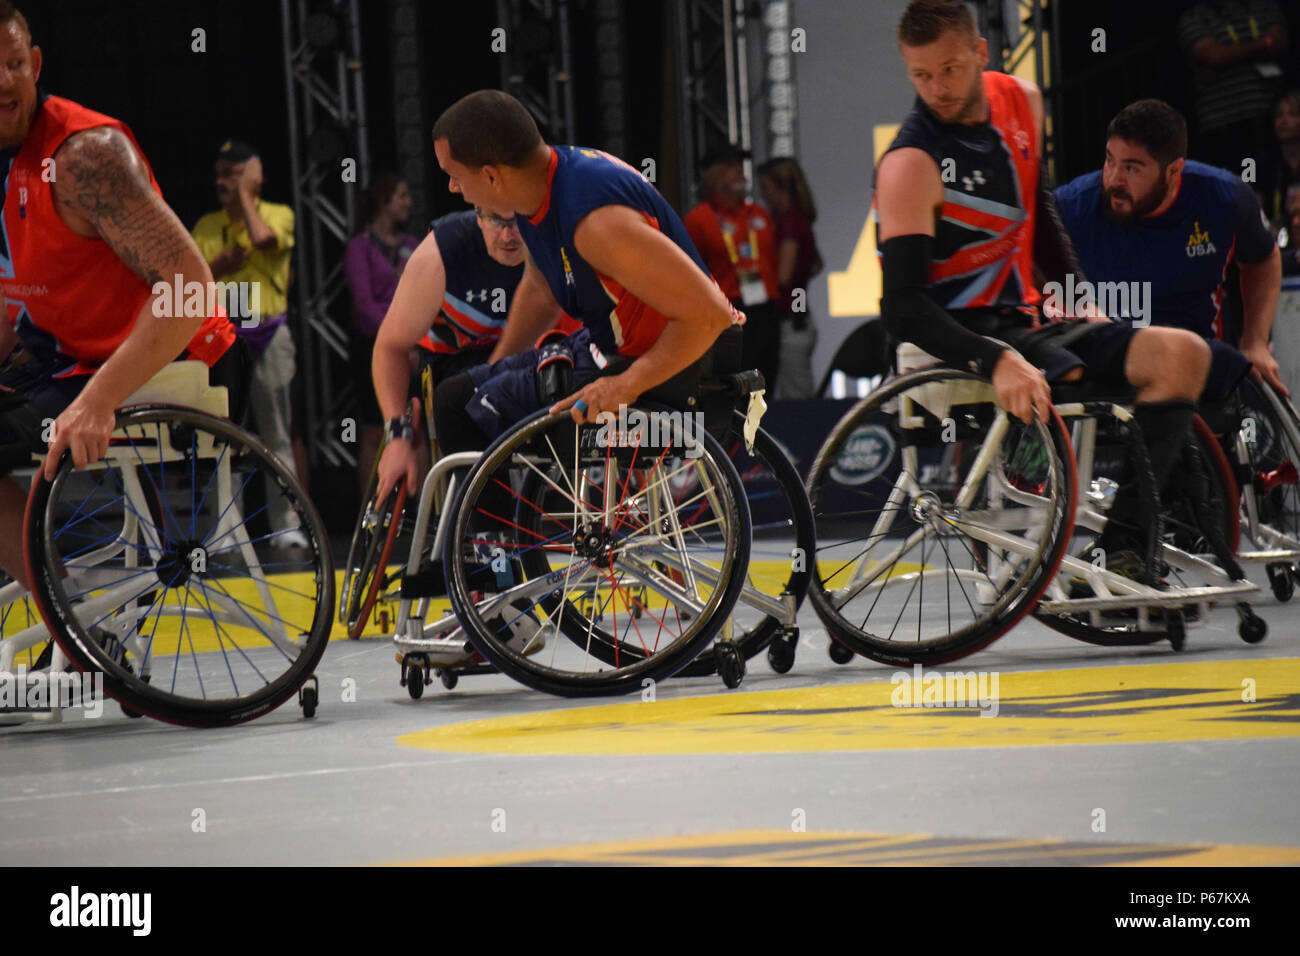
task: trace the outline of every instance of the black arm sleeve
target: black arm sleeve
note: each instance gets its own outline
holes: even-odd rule
[[[1050,187],[1045,164],[1040,167],[1038,180],[1037,203],[1034,243],[1034,262],[1047,280],[1065,285],[1067,274],[1073,274],[1076,283],[1083,281],[1085,277],[1063,221],[1053,191]]]
[[[983,336],[966,328],[928,295],[926,274],[932,257],[933,237],[915,234],[891,238],[881,244],[883,287],[881,317],[886,330],[897,339],[914,344],[947,364],[990,377],[1005,344]]]

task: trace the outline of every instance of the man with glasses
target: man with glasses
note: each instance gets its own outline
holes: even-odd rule
[[[451,213],[432,222],[429,233],[409,259],[378,334],[373,354],[372,371],[377,399],[390,437],[380,462],[379,501],[405,475],[412,490],[416,484],[417,460],[404,414],[409,394],[410,352],[417,349],[422,376],[428,374],[434,384],[492,359],[524,270],[525,250],[514,218],[504,218],[481,210]],[[578,326],[562,315],[558,327],[567,332]]]

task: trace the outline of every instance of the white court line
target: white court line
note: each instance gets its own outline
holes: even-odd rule
[[[130,793],[186,787],[260,782],[305,777],[330,775],[412,767],[429,767],[469,761],[471,757],[457,757],[438,760],[409,761],[363,766],[319,769],[192,781],[181,781],[55,793],[30,792],[19,796],[0,797],[0,804],[12,803],[37,799],[53,799],[74,798],[121,793]]]

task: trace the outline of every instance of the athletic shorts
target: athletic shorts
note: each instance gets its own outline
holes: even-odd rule
[[[1035,330],[1026,315],[1014,310],[964,310],[958,317],[964,326],[980,334],[1002,341],[1016,349],[1027,361],[1041,369],[1049,382],[1058,382],[1075,367],[1082,368],[1084,380],[1122,391],[1131,388],[1124,374],[1127,351],[1136,330],[1124,322],[1090,323],[1083,320],[1044,322]]]
[[[90,374],[60,377],[56,373],[68,364],[66,357],[43,361],[17,349],[15,354],[0,369],[0,477],[28,465],[32,454],[46,451],[47,425],[58,417],[79,395],[91,378]],[[209,371],[209,384],[227,387],[231,420],[239,423],[247,391],[248,353],[243,341],[237,338]]]

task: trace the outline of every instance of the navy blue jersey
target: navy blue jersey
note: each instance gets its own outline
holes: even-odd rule
[[[523,274],[524,266],[505,266],[490,257],[473,209],[449,214],[433,221],[430,227],[438,246],[446,274],[445,294],[441,308],[430,330],[420,344],[437,354],[453,354],[465,348],[494,346],[503,330],[515,290]]]
[[[1113,223],[1104,218],[1100,170],[1080,177],[1056,190],[1057,203],[1087,279],[1094,284],[1102,282],[1151,282],[1150,320],[1153,324],[1186,328],[1208,338],[1222,338],[1224,281],[1229,264],[1235,259],[1247,263],[1258,263],[1269,257],[1275,244],[1253,191],[1234,174],[1194,161],[1186,161],[1176,199],[1164,213],[1124,223]]]
[[[1018,80],[1006,74],[987,70],[982,78],[990,113],[988,122],[979,124],[944,124],[918,98],[886,152],[905,147],[924,149],[940,169],[944,184],[943,204],[936,222],[932,259],[928,267],[929,297],[949,311],[990,306],[1035,306],[1040,299],[1032,271],[1039,167],[1036,127],[1032,107]]]
[[[574,232],[581,219],[596,209],[610,205],[626,206],[638,211],[655,227],[682,249],[706,276],[710,274],[675,211],[638,172],[620,160],[597,150],[571,146],[552,146],[548,173],[548,193],[538,213],[531,218],[518,217],[519,229],[534,262],[562,309],[589,329],[594,342],[605,351],[627,356],[640,356],[656,342],[668,319],[636,298],[611,277],[600,275],[579,256],[574,243]]]

